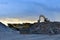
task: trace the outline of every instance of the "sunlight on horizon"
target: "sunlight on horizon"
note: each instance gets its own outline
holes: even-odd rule
[[[7,23],[15,24],[19,24],[20,22],[20,24],[25,23],[33,23],[38,21],[36,20],[31,20],[33,19],[29,20],[23,19],[25,20],[21,19],[15,18],[6,18],[2,19],[4,18],[0,19],[0,23],[1,22],[6,25],[9,25]]]

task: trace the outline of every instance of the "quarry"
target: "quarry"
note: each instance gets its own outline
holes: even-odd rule
[[[20,32],[20,34],[60,34],[60,22],[54,22],[56,21],[52,22],[49,20],[48,21],[48,17],[47,19],[44,15],[40,15],[38,21],[32,24],[30,23],[17,24],[8,24],[8,26],[14,30],[14,29]]]

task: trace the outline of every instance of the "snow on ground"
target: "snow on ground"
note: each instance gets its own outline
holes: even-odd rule
[[[21,35],[17,34],[6,33],[2,33],[0,36],[0,40],[60,40],[60,35],[50,35],[52,36],[48,35],[25,35],[21,34],[23,35],[19,34]]]

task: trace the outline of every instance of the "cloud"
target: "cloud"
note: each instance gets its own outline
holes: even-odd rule
[[[52,4],[51,6],[49,3],[50,7],[47,5],[43,3],[31,2],[21,2],[28,5],[26,5],[27,7],[27,9],[25,9],[25,12],[29,13],[33,13],[44,12],[60,12],[60,7],[55,7],[57,8],[53,7],[52,8]],[[56,6],[57,6],[57,5],[56,4]]]
[[[4,4],[4,5],[2,5],[2,7],[0,7],[1,9],[0,10],[1,12],[0,12],[0,16],[7,16],[7,17],[17,17],[18,16],[18,17],[24,16],[24,17],[26,16],[27,18],[28,16],[35,16],[35,17],[39,16],[40,14],[46,15],[48,17],[52,19],[52,17],[56,17],[54,15],[56,15],[58,13],[58,14],[60,13],[60,6],[59,6],[60,3],[57,1],[56,3],[56,0],[55,1],[54,0],[52,1],[52,0],[49,1],[48,0],[45,0],[43,1],[43,0],[41,1],[41,0],[34,0],[32,1],[32,0],[28,0],[28,1],[27,0],[16,1],[16,0],[15,1],[12,1],[12,0],[10,2],[8,1],[8,2],[6,1],[6,2],[0,2],[0,6],[1,4]],[[5,4],[8,4],[8,5],[5,5]],[[55,14],[55,12],[57,13]],[[7,2],[7,3],[6,2]],[[58,2],[58,3],[57,2]],[[59,13],[58,12],[59,12]]]

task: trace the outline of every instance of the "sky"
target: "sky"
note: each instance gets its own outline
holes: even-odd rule
[[[11,18],[15,17],[18,18],[16,17],[21,18],[28,18],[29,20],[33,20],[34,17],[34,20],[37,19],[38,16],[42,14],[43,15],[44,15],[49,19],[55,21],[60,21],[60,17],[59,19],[60,15],[60,0],[0,0],[0,16],[1,18],[6,17],[4,18],[8,17],[12,17]]]

